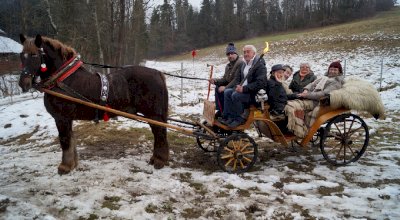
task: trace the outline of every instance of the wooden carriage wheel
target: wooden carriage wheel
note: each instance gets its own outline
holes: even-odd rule
[[[222,170],[231,173],[242,173],[248,171],[255,163],[257,159],[258,153],[257,145],[251,137],[244,133],[236,133],[229,136],[222,142],[217,151],[217,158],[218,164]]]
[[[357,161],[361,157],[365,151],[368,145],[369,139],[369,131],[367,126],[365,122],[358,116],[350,113],[351,114],[345,114],[339,115],[329,121],[326,126],[323,132],[320,144],[320,148],[323,155],[326,160],[330,163],[337,166],[345,165],[349,163]]]

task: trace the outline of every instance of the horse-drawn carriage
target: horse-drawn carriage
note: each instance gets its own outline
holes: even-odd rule
[[[35,38],[28,39],[21,35],[21,42],[25,44],[21,58],[23,69],[20,80],[20,85],[25,92],[34,85],[40,85],[39,90],[46,93],[44,100],[47,111],[52,115],[58,128],[61,147],[63,151],[62,161],[58,168],[60,174],[67,173],[74,169],[78,162],[76,148],[73,144],[72,120],[92,120],[103,114],[108,113],[149,123],[155,139],[153,156],[149,161],[157,168],[162,168],[167,162],[169,155],[168,143],[166,137],[166,128],[173,129],[196,138],[198,146],[206,152],[216,152],[219,166],[225,171],[233,173],[241,173],[249,170],[257,162],[258,150],[257,145],[254,140],[246,131],[254,124],[257,131],[276,142],[286,146],[297,140],[296,136],[283,132],[279,125],[281,121],[272,121],[267,108],[262,101],[260,107],[251,106],[247,120],[244,124],[231,129],[214,119],[215,104],[209,101],[205,101],[204,116],[206,122],[190,122],[175,120],[167,118],[168,98],[164,76],[158,70],[142,67],[130,67],[116,72],[107,76],[94,74],[81,67],[82,63],[74,50],[57,41],[47,38],[43,38],[39,35]],[[304,147],[315,137],[319,137],[319,145],[324,158],[330,163],[336,165],[344,165],[358,160],[367,149],[369,138],[369,132],[366,124],[359,116],[352,113],[349,108],[332,108],[328,106],[321,106],[316,119],[305,136],[299,144]],[[184,128],[168,123],[168,120],[191,125],[192,129]],[[142,112],[144,116],[138,116],[136,112]],[[42,83],[35,82],[40,76]],[[108,105],[100,104],[106,100]]]
[[[216,152],[218,165],[225,171],[235,173],[241,173],[247,171],[254,165],[257,160],[258,154],[258,148],[256,143],[252,137],[245,132],[253,125],[258,134],[269,138],[275,142],[279,143],[287,147],[295,142],[304,147],[311,141],[315,142],[319,139],[319,147],[324,158],[330,163],[334,165],[345,165],[349,163],[357,161],[365,151],[368,145],[369,137],[369,131],[367,126],[363,119],[353,113],[348,109],[343,108],[333,109],[329,106],[321,106],[315,121],[304,138],[300,139],[293,134],[281,128],[286,124],[285,120],[280,119],[273,121],[270,117],[268,110],[269,106],[259,107],[251,106],[249,116],[244,124],[232,129],[230,129],[214,118],[213,109],[215,109],[213,102],[206,101],[203,115],[206,121],[199,124],[202,135],[197,135],[197,143],[200,148],[207,152]]]

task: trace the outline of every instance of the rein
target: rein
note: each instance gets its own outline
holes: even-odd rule
[[[115,66],[99,64],[94,63],[82,62],[85,64],[90,65],[95,67],[104,68],[114,68],[123,69],[131,66],[132,65],[120,66]],[[192,77],[188,77],[176,75],[164,72],[161,72],[165,75],[172,76],[177,78],[181,78],[195,80],[201,80],[208,81],[208,79],[202,78]]]

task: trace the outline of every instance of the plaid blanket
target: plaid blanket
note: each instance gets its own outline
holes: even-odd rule
[[[293,134],[299,138],[304,138],[308,132],[310,126],[315,120],[316,116],[318,113],[319,107],[315,108],[313,100],[289,100],[284,110],[288,118],[288,122],[287,127]]]

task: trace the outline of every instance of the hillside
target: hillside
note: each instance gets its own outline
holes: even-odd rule
[[[396,6],[393,10],[380,13],[370,18],[343,24],[319,28],[268,35],[236,42],[237,47],[240,48],[247,44],[254,44],[260,51],[265,47],[264,41],[270,42],[270,56],[277,54],[287,53],[291,55],[295,55],[299,53],[314,51],[325,51],[334,50],[343,53],[350,52],[356,49],[367,47],[371,50],[380,50],[389,53],[396,48],[400,47],[400,7]],[[212,56],[224,56],[225,44],[199,49],[198,58],[200,59]],[[187,54],[165,58],[165,60],[182,60],[190,58],[189,51]]]
[[[369,131],[369,145],[364,155],[356,162],[343,167],[332,166],[325,161],[317,145],[301,148],[295,144],[291,147],[283,147],[264,137],[259,137],[255,129],[246,131],[258,144],[259,159],[249,172],[238,175],[225,173],[218,167],[215,153],[205,153],[197,146],[196,139],[170,130],[167,135],[170,146],[169,166],[157,171],[148,163],[153,151],[153,138],[147,124],[119,117],[115,120],[100,123],[76,121],[73,127],[79,159],[79,167],[67,175],[57,175],[57,167],[61,159],[61,152],[58,142],[58,135],[54,121],[43,105],[43,94],[26,94],[0,99],[0,219],[81,219],[241,219],[400,219],[400,49],[399,8],[368,19],[340,25],[258,38],[237,42],[239,47],[245,44],[255,44],[261,50],[265,41],[269,41],[271,51],[266,55],[267,69],[277,63],[291,64],[296,71],[300,62],[309,62],[317,75],[324,74],[331,60],[342,59],[346,77],[362,78],[381,90],[380,95],[386,111],[386,120],[375,120],[365,112],[354,112],[367,123]],[[206,79],[211,71],[207,64],[215,64],[214,77],[222,76],[226,61],[225,44],[200,50],[194,61],[189,54],[157,60],[146,61],[145,65],[165,72],[179,74],[183,65],[184,75]],[[203,104],[208,92],[207,81],[187,80],[166,76],[169,93],[170,117],[189,121],[201,119]]]

